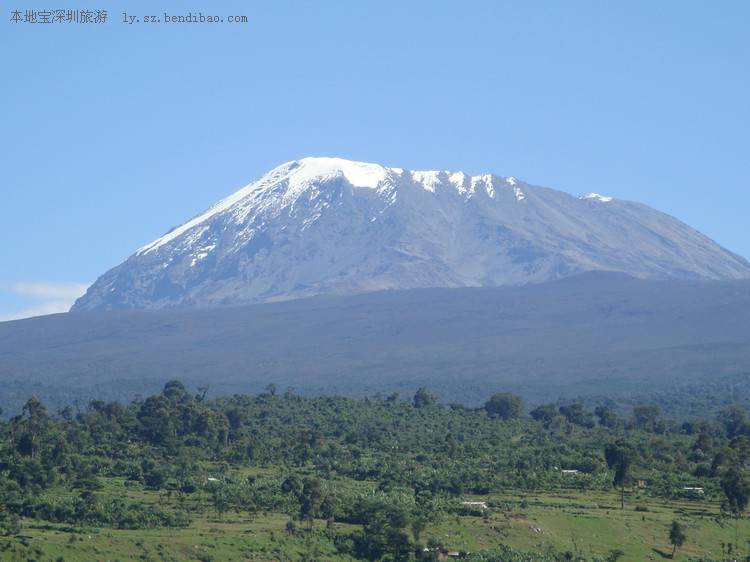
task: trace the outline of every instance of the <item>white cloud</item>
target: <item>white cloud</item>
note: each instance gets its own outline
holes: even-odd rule
[[[18,282],[12,285],[11,290],[16,294],[42,300],[74,300],[80,296],[85,292],[89,285],[84,283],[66,282],[54,283],[56,282]]]
[[[32,302],[22,309],[12,312],[0,313],[0,321],[7,321],[64,312],[68,311],[76,299],[84,294],[90,284],[71,282],[45,282],[41,281],[29,282],[16,282],[5,289],[5,290]]]

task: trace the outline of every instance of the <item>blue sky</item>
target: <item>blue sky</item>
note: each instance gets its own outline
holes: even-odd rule
[[[312,155],[332,155],[414,169],[458,169],[471,173],[493,172],[575,193],[595,192],[640,201],[677,216],[734,251],[750,258],[748,169],[750,118],[750,2],[540,2],[380,1],[376,2],[206,1],[188,3],[165,0],[120,3],[83,1],[64,8],[109,9],[110,23],[98,26],[11,24],[11,9],[46,9],[50,4],[4,2],[0,46],[4,79],[0,90],[1,136],[0,319],[60,310],[87,284],[138,248],[281,162]],[[184,14],[189,10],[222,16],[248,15],[249,24],[121,24],[122,10],[134,15]]]

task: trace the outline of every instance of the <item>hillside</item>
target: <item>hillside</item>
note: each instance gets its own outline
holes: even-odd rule
[[[531,399],[547,399],[580,394],[657,391],[749,372],[750,360],[750,282],[646,281],[621,275],[590,273],[544,284],[499,288],[430,289],[382,292],[345,297],[321,297],[261,305],[197,309],[67,313],[0,324],[0,379],[4,383],[3,407],[19,406],[31,391],[60,401],[84,400],[93,395],[123,397],[155,390],[165,378],[178,377],[195,386],[210,385],[212,394],[260,390],[273,381],[281,390],[290,385],[300,392],[361,395],[382,391],[411,391],[424,384],[448,399],[474,403],[497,389],[513,390]]]

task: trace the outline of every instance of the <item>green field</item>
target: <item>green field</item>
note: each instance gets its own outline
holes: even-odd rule
[[[677,552],[675,560],[722,559],[722,543],[735,542],[734,520],[721,518],[718,504],[707,501],[668,501],[635,494],[628,496],[624,511],[619,508],[619,495],[615,493],[570,490],[557,493],[516,495],[512,493],[460,498],[465,501],[485,501],[490,505],[481,516],[446,513],[422,532],[422,542],[437,541],[449,551],[481,552],[505,544],[528,552],[565,551],[598,555],[604,558],[616,549],[623,552],[620,561],[668,560],[672,549],[668,540],[668,527],[674,519],[683,523],[687,531],[688,542]],[[219,516],[211,509],[206,498],[197,497],[192,500],[193,521],[188,528],[151,529],[134,531],[66,526],[25,519],[18,537],[0,539],[2,560],[123,560],[227,560],[354,560],[347,556],[338,554],[333,537],[354,530],[355,526],[316,520],[311,531],[306,524],[297,522],[295,531],[285,529],[291,517],[281,513],[260,513],[253,517],[232,512]],[[166,505],[175,501],[157,493],[127,489],[121,480],[107,481],[104,493],[125,495],[152,504]],[[750,537],[750,521],[742,520],[736,525],[741,544],[749,545],[741,537]],[[338,485],[363,489],[363,483],[350,481]]]

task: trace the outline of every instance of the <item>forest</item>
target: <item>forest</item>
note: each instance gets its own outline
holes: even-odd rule
[[[66,406],[53,412],[32,395],[19,414],[0,423],[0,560],[344,560],[597,561],[660,559],[715,561],[750,560],[750,525],[747,514],[750,491],[750,416],[739,404],[687,418],[666,413],[654,402],[622,406],[602,397],[596,404],[573,401],[528,406],[519,396],[499,391],[479,407],[443,403],[425,387],[410,396],[380,394],[360,399],[332,396],[305,397],[270,385],[260,394],[209,398],[208,386],[189,391],[181,381],[171,380],[157,394],[126,403],[93,400],[84,406]]]

